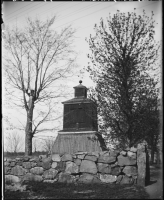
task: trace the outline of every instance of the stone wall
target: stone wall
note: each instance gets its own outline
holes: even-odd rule
[[[54,154],[48,157],[46,155],[37,157],[21,157],[13,159],[5,158],[4,159],[5,182],[12,182],[16,183],[24,181],[28,181],[61,182],[65,182],[70,183],[74,182],[85,183],[105,183],[128,184],[136,184],[143,185],[145,184],[146,170],[146,158],[145,147],[139,145],[137,149],[133,147],[129,149],[123,150],[121,152],[117,151],[90,152],[78,152],[74,154],[63,154],[65,155]]]

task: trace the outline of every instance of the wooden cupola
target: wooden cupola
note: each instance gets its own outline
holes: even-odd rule
[[[74,97],[77,98],[81,98],[82,97],[87,98],[87,88],[86,87],[82,85],[82,81],[80,79],[79,83],[81,83],[79,85],[74,87],[75,91],[75,93]]]

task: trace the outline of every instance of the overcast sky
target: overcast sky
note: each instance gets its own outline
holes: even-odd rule
[[[108,17],[109,13],[114,14],[118,9],[122,12],[129,12],[134,11],[134,8],[136,8],[135,12],[142,15],[143,9],[147,12],[145,13],[150,16],[152,11],[154,12],[154,18],[157,23],[156,26],[156,34],[155,39],[159,40],[161,38],[162,28],[161,22],[162,14],[162,1],[123,2],[102,2],[98,1],[92,2],[67,2],[58,1],[54,2],[4,2],[3,13],[3,18],[6,25],[12,26],[17,24],[22,27],[26,24],[26,18],[30,16],[30,17],[35,18],[36,16],[43,20],[45,20],[49,17],[56,15],[57,17],[56,21],[53,26],[57,30],[59,30],[65,26],[71,24],[73,28],[77,29],[75,36],[76,36],[75,42],[76,50],[79,54],[78,63],[80,67],[86,66],[89,61],[86,56],[89,51],[88,43],[84,39],[88,38],[90,34],[94,34],[94,29],[93,31],[94,24],[99,23],[101,17],[105,19]],[[92,85],[92,81],[90,81],[87,77],[83,79],[83,83],[88,87]],[[68,84],[72,87],[75,85],[77,85],[79,77]]]
[[[89,61],[86,56],[89,51],[88,43],[84,39],[88,38],[90,34],[94,34],[94,29],[93,31],[94,24],[99,23],[101,17],[105,19],[108,17],[109,13],[114,14],[118,9],[122,12],[129,12],[134,11],[134,8],[136,8],[135,12],[142,15],[143,9],[147,12],[145,13],[150,16],[152,11],[154,12],[154,18],[157,23],[156,28],[155,39],[160,40],[162,32],[162,1],[123,2],[101,2],[97,1],[93,2],[67,2],[57,1],[55,2],[3,2],[3,19],[6,25],[12,26],[17,24],[18,26],[23,27],[26,23],[26,18],[30,16],[30,17],[35,18],[36,16],[43,20],[46,20],[48,16],[49,18],[56,14],[57,18],[55,24],[52,26],[57,30],[59,30],[65,26],[71,24],[73,28],[77,29],[75,36],[76,36],[75,42],[76,50],[79,54],[78,63],[80,67],[86,66]],[[92,85],[92,81],[90,81],[87,77],[83,79],[83,83],[88,87]],[[72,87],[77,84],[79,77],[77,79],[69,83]]]
[[[155,29],[155,40],[162,40],[162,1],[123,2],[102,2],[98,1],[90,2],[78,2],[56,1],[54,2],[3,2],[2,12],[3,14],[3,20],[5,25],[12,26],[16,25],[23,28],[26,23],[26,18],[29,17],[35,18],[37,16],[42,20],[46,20],[48,16],[49,18],[55,15],[58,16],[54,25],[53,24],[54,29],[59,30],[65,26],[71,24],[73,28],[77,29],[75,36],[75,49],[79,54],[78,60],[79,70],[86,66],[89,61],[86,56],[89,52],[88,44],[85,40],[85,38],[88,38],[90,34],[94,34],[93,28],[95,24],[99,24],[101,16],[105,20],[109,15],[109,13],[114,14],[118,9],[121,12],[132,12],[136,8],[135,12],[138,14],[142,14],[144,8],[147,15],[150,16],[152,11],[154,12],[154,18],[157,23]],[[89,78],[87,73],[82,77],[76,77],[68,82],[68,87],[73,87],[79,84],[78,83],[79,79],[82,79],[85,86],[88,87],[92,86],[92,82]],[[11,113],[10,117],[13,123],[17,123],[17,121]]]

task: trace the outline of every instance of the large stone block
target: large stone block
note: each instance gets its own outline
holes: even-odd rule
[[[37,161],[37,165],[38,167],[42,167],[43,166],[43,162],[39,161]]]
[[[11,158],[7,158],[6,161],[11,162],[13,160]]]
[[[136,153],[137,152],[137,148],[133,147],[132,148],[131,146],[130,151]]]
[[[18,192],[16,191],[18,191],[22,192],[27,190],[27,185],[23,185],[20,183],[15,183],[11,185],[5,185],[5,189],[12,191]]]
[[[9,174],[11,170],[11,168],[7,166],[3,169],[5,169],[5,174]]]
[[[15,166],[15,162],[12,161],[10,164],[11,167],[14,167]]]
[[[54,170],[57,166],[57,162],[52,162],[51,168],[54,168]]]
[[[52,161],[59,162],[61,161],[61,158],[59,154],[53,154],[51,157]]]
[[[24,175],[27,173],[27,169],[25,169],[22,167],[18,165],[17,165],[11,169],[11,174],[18,176],[17,175],[19,176]]]
[[[128,177],[130,176],[137,175],[137,168],[134,166],[125,166],[125,169],[124,167],[123,171]]]
[[[113,167],[111,168],[118,166],[118,162],[117,161],[109,166]]]
[[[26,162],[30,160],[32,158],[30,156],[26,156],[22,158],[24,162],[25,161]]]
[[[123,175],[119,175],[118,177],[117,175],[117,179],[116,184],[119,184],[121,181],[123,177]]]
[[[75,154],[78,159],[79,159],[83,160],[84,158],[87,154],[87,152],[79,152],[75,153]]]
[[[98,172],[101,172],[103,174],[110,174],[111,172],[111,166],[109,164],[101,163],[97,163]]]
[[[23,167],[27,169],[30,169],[31,167],[31,162],[23,162]]]
[[[117,176],[106,174],[100,174],[100,180],[105,183],[113,183],[117,181]]]
[[[40,160],[39,157],[33,157],[28,161],[33,162],[38,162]]]
[[[30,171],[32,174],[41,175],[43,174],[44,169],[41,167],[35,167],[31,169],[30,170]]]
[[[31,162],[31,168],[33,168],[37,166],[37,163],[35,162]]]
[[[137,152],[137,161],[138,173],[137,184],[143,186],[145,186],[146,182],[146,150],[145,145],[139,144],[138,143]]]
[[[127,154],[127,152],[123,150],[120,152],[120,155],[126,156]]]
[[[39,159],[42,160],[48,157],[46,156],[48,155],[39,155]]]
[[[125,157],[125,156],[120,155],[117,157],[118,161],[118,165],[121,166],[132,165],[136,165],[136,160],[129,157]]]
[[[69,183],[73,183],[74,181],[73,177],[69,174],[62,172],[61,172],[58,177],[58,182]]]
[[[17,161],[23,161],[23,158],[18,157],[14,159]]]
[[[121,181],[120,180],[120,184],[132,184],[133,182],[133,178],[131,178],[125,175],[123,175],[123,177]]]
[[[52,169],[44,171],[43,175],[44,179],[49,180],[51,180],[55,178],[58,172],[58,171],[54,169]]]
[[[137,175],[132,175],[133,181],[134,179],[134,184],[137,184]]]
[[[114,157],[109,155],[103,154],[105,155],[100,155],[99,159],[98,157],[98,162],[101,163],[106,163],[110,164],[116,162],[116,157]]]
[[[116,167],[111,168],[111,174],[113,175],[117,175],[118,176],[121,172],[121,168],[118,166],[114,166]]]
[[[64,154],[61,159],[63,161],[73,161],[72,155],[70,154]]]
[[[38,175],[30,174],[32,173],[28,173],[24,176],[23,180],[28,181],[36,181],[41,182],[43,180],[42,176]]]
[[[60,172],[63,171],[61,172],[65,171],[66,166],[66,162],[65,162],[59,161],[61,162],[57,162],[57,166],[58,167],[54,168]]]
[[[5,182],[6,184],[19,183],[21,180],[19,177],[12,175],[5,175]]]
[[[79,166],[74,163],[74,162],[69,161],[67,162],[66,163],[66,167],[65,172],[69,174],[75,174],[79,173]]]
[[[79,158],[75,159],[74,160],[75,164],[79,166],[80,164],[81,166],[81,159],[77,159]]]
[[[119,154],[119,151],[113,150],[115,151],[111,151],[109,152],[110,156],[115,157]]]
[[[16,162],[16,165],[22,166],[23,165],[23,161],[20,160]]]
[[[44,163],[51,162],[51,158],[47,157],[49,158],[45,157],[47,158],[42,158],[42,161],[43,163],[46,162]]]
[[[131,149],[128,147],[124,150],[129,151]]]
[[[44,162],[42,166],[44,169],[50,169],[51,167],[51,163],[49,162]]]
[[[97,161],[97,157],[93,155],[86,155],[84,159],[87,160],[93,161],[93,162]]]
[[[45,169],[50,169],[51,167],[51,159],[48,158],[44,158],[42,161],[42,167]]]
[[[75,159],[77,158],[76,154],[72,154],[72,158]]]
[[[133,158],[131,159],[136,159],[136,153],[129,151],[127,153],[128,157]]]
[[[85,173],[83,174],[82,174],[78,180],[79,183],[86,183],[84,184],[91,183],[101,183],[100,179],[96,176],[91,174]]]
[[[6,161],[4,163],[5,166],[10,166],[10,162]]]
[[[95,162],[87,160],[82,160],[82,162],[80,166],[80,172],[84,172],[94,174],[98,173],[97,172],[97,168]]]
[[[100,153],[99,151],[99,156],[105,155],[103,156],[109,156],[109,151],[101,151]]]
[[[98,159],[99,155],[99,152],[97,151],[93,152],[89,152],[88,155],[96,156]]]
[[[84,151],[86,152],[80,151],[82,152],[76,152],[75,155],[85,155],[89,152]]]

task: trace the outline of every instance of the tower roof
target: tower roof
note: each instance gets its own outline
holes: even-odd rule
[[[80,80],[79,82],[80,84],[72,88],[83,88],[87,89],[86,86],[82,85],[82,81]]]
[[[82,97],[83,98],[73,98],[69,100],[62,102],[64,104],[72,104],[85,103],[92,103],[92,101],[90,99]]]
[[[73,87],[75,91],[74,96],[75,97],[71,99],[63,102],[61,103],[65,104],[70,104],[85,103],[89,103],[93,102],[91,100],[87,98],[87,86],[86,88],[83,84],[82,86],[82,81],[80,80],[79,82],[80,84],[74,87]]]

